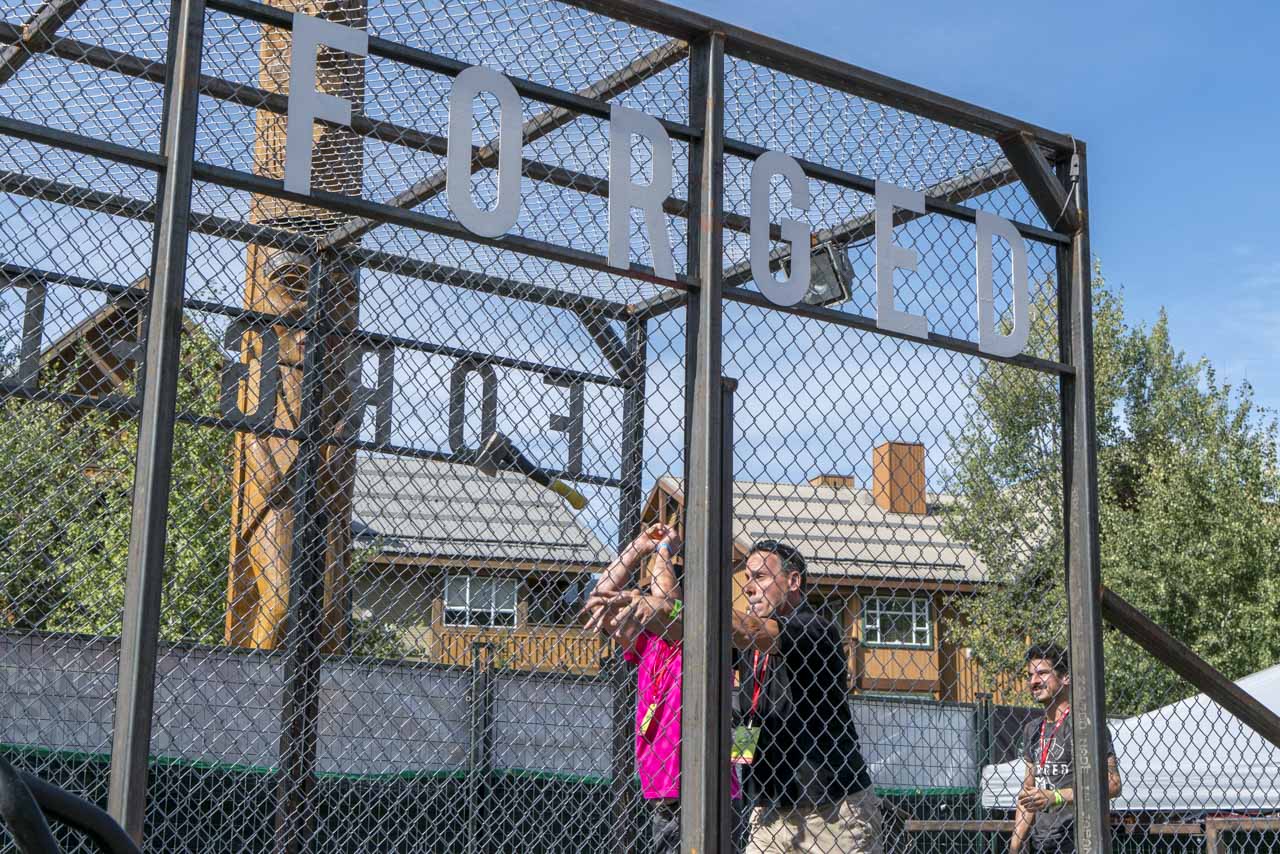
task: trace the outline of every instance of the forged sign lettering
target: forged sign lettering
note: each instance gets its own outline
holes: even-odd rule
[[[518,222],[522,201],[519,192],[523,142],[520,131],[520,100],[514,85],[501,72],[475,65],[456,75],[449,100],[446,201],[459,223],[477,236],[499,239]],[[614,103],[609,113],[608,265],[624,271],[631,267],[630,223],[632,210],[642,211],[654,272],[667,279],[675,278],[674,263],[662,205],[672,188],[672,143],[664,128],[654,117]],[[1019,355],[1025,346],[1030,328],[1025,241],[1010,221],[980,210],[976,226],[975,279],[980,352],[1005,357]],[[348,100],[316,91],[316,51],[320,44],[359,56],[367,55],[368,33],[295,12],[286,146],[285,189],[310,195],[314,119],[350,126],[351,105]],[[780,238],[792,248],[792,269],[779,281],[770,267],[769,214],[773,177],[781,177],[789,190],[789,206],[804,214],[811,204],[807,180],[799,163],[786,153],[768,151],[754,161],[750,178],[750,258],[752,274],[761,292],[776,305],[793,305],[802,299],[810,284],[810,224],[799,219],[783,218]],[[877,180],[875,193],[876,315],[878,328],[917,338],[928,337],[928,318],[896,308],[894,278],[896,269],[916,270],[917,251],[893,243],[894,209],[925,213],[925,198],[922,192]],[[484,92],[499,103],[498,192],[491,210],[477,204],[471,188],[473,108],[475,99]],[[1010,245],[1013,316],[1009,333],[1000,333],[993,299],[992,240],[998,237]],[[637,138],[648,144],[651,181],[640,185],[633,180],[633,149]]]

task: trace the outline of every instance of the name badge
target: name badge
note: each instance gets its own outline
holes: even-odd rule
[[[760,726],[738,726],[734,728],[731,752],[731,762],[739,764],[750,765],[754,760],[760,734]]]
[[[658,708],[658,704],[656,701],[649,704],[642,718],[640,725],[640,733],[645,736],[649,736],[649,730],[655,719]]]

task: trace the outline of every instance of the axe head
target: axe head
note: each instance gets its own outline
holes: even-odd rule
[[[500,432],[494,432],[484,442],[477,453],[475,466],[486,476],[493,477],[500,471],[516,470],[518,462],[519,453],[510,439]]]
[[[494,477],[500,471],[510,471],[518,473],[562,496],[570,505],[579,510],[587,504],[585,497],[563,482],[554,479],[538,468],[522,454],[510,439],[500,432],[494,432],[484,442],[476,453],[474,464],[485,476]]]

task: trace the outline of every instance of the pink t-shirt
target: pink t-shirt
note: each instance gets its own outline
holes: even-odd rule
[[[638,666],[638,700],[636,714],[636,764],[643,797],[647,799],[678,798],[680,794],[680,749],[682,694],[682,652],[680,644],[667,641],[649,632],[641,632],[632,649],[623,654],[626,660]],[[740,797],[736,768],[731,770],[731,798]],[[646,727],[645,720],[651,706],[655,709]]]

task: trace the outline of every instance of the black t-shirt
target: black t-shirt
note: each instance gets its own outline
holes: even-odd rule
[[[1042,718],[1030,720],[1023,727],[1020,755],[1034,768],[1034,784],[1036,788],[1052,791],[1065,788],[1074,788],[1074,743],[1072,719],[1070,714],[1057,725]],[[1061,809],[1036,813],[1030,838],[1040,847],[1068,842],[1073,838],[1074,804]],[[1104,752],[1106,756],[1114,756],[1110,731],[1104,725]]]
[[[739,688],[735,700],[735,723],[761,726],[754,762],[748,766],[745,777],[748,793],[760,803],[772,802],[783,805],[832,803],[872,785],[861,751],[849,704],[849,679],[844,645],[838,627],[815,612],[808,604],[803,604],[779,621],[780,629],[776,652],[767,656],[746,653],[739,656]],[[761,684],[754,714],[750,711],[757,681]]]

